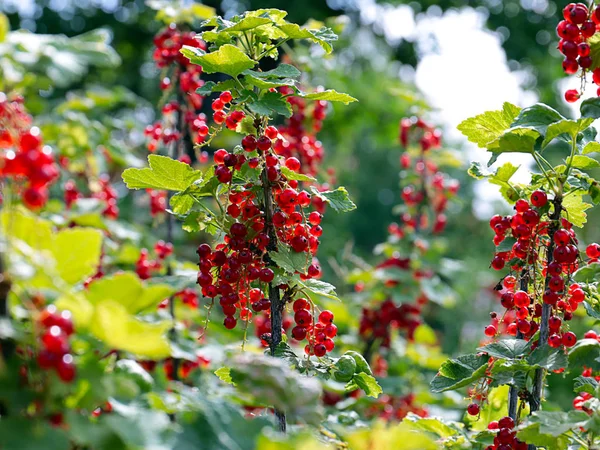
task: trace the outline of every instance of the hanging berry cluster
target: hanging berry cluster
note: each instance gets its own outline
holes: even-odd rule
[[[273,203],[268,224],[266,206],[259,201],[261,190],[265,186],[248,184],[232,188],[227,197],[226,220],[232,223],[223,243],[216,246],[214,251],[207,243],[198,247],[199,267],[198,282],[205,297],[218,298],[225,315],[224,323],[227,328],[235,328],[238,318],[245,322],[252,317],[252,312],[270,312],[271,304],[263,288],[274,280],[274,272],[265,258],[274,237],[279,246],[283,245],[305,262],[306,272],[299,272],[300,280],[306,280],[319,277],[321,272],[315,256],[322,231],[320,224],[323,216],[317,211],[307,211],[311,204],[311,194],[300,188],[298,180],[288,179],[281,171],[282,166],[288,169],[288,174],[295,174],[301,169],[295,157],[286,158],[278,155],[273,151],[273,141],[278,141],[278,130],[272,126],[267,126],[263,135],[247,134],[236,151],[230,153],[223,149],[217,150],[214,155],[216,179],[222,184],[230,184],[235,173],[242,170],[246,164],[248,168],[261,171],[264,184],[269,182]],[[312,326],[312,315],[309,311],[310,304],[305,300],[307,306],[295,315],[298,327],[293,335],[296,340],[306,339],[307,328],[313,331],[308,341],[315,344],[319,335],[319,325]],[[324,341],[330,349],[334,347],[328,341]],[[328,333],[335,335],[334,330]]]
[[[102,215],[107,218],[115,220],[119,217],[119,209],[117,204],[118,198],[116,189],[111,185],[109,176],[107,174],[103,174],[98,177],[97,182],[92,183],[95,187],[95,191],[92,192],[90,198],[94,198],[99,200],[105,204],[104,209],[102,211]],[[83,194],[78,188],[76,182],[73,180],[69,180],[63,185],[64,193],[64,199],[67,210],[71,208],[77,200],[85,198]]]
[[[59,169],[55,161],[52,149],[48,145],[44,146],[39,128],[31,125],[32,120],[26,111],[23,104],[23,98],[17,96],[10,99],[0,91],[0,177],[14,181],[14,190],[28,208],[36,210],[44,206],[49,196],[48,186],[59,177]]]
[[[50,305],[40,313],[39,324],[42,329],[42,333],[40,339],[42,348],[37,355],[37,362],[39,367],[43,370],[55,370],[60,379],[66,383],[70,383],[75,379],[76,373],[75,365],[73,361],[73,357],[70,353],[69,336],[73,334],[74,328],[70,311],[63,311],[59,312],[54,305]]]
[[[591,45],[595,45],[598,28],[600,21],[600,6],[592,10],[582,3],[569,3],[563,10],[564,19],[557,25],[557,33],[560,38],[558,49],[565,57],[562,64],[564,72],[570,75],[576,74],[581,68],[581,90],[570,89],[565,92],[565,98],[568,103],[576,102],[582,95],[585,85],[587,72],[592,71],[593,84],[600,85],[600,68],[594,68],[595,64],[592,58]],[[597,94],[600,95],[600,87]]]
[[[427,250],[428,244],[424,238],[428,234],[440,234],[444,229],[447,221],[445,211],[449,200],[457,193],[459,185],[457,181],[440,171],[430,153],[441,147],[441,132],[418,118],[405,118],[400,121],[399,140],[405,151],[400,157],[401,177],[404,181],[401,194],[402,202],[401,224],[393,223],[387,228],[390,234],[389,243],[396,248],[406,241],[411,251],[402,255],[397,250],[375,268],[379,271],[392,274],[396,271],[411,271],[415,281],[431,278],[434,274],[432,269],[420,267],[413,270],[410,261]],[[403,303],[398,305],[389,297],[375,308],[363,307],[359,333],[368,343],[378,339],[382,347],[387,348],[390,343],[390,331],[395,328],[405,331],[408,339],[412,341],[415,329],[423,322],[420,316],[422,306],[428,302],[427,296],[422,292],[416,292],[414,303]],[[391,277],[382,281],[386,289],[403,288],[395,278]],[[359,292],[365,289],[364,284],[360,283],[354,287]]]
[[[322,100],[309,103],[305,99],[291,96],[287,100],[291,106],[293,113],[291,117],[278,127],[279,132],[282,137],[275,145],[274,149],[277,154],[287,158],[294,157],[299,161],[302,173],[313,176],[318,174],[324,155],[324,150],[321,142],[316,138],[316,134],[320,131],[327,112],[327,102]],[[289,87],[281,87],[280,92],[285,95],[293,94],[293,89]]]
[[[205,116],[196,112],[201,109],[203,102],[203,97],[195,91],[205,83],[201,79],[202,67],[191,63],[181,53],[181,47],[188,46],[205,50],[207,45],[197,37],[195,32],[181,30],[176,24],[172,24],[155,36],[154,41],[155,48],[153,58],[158,68],[162,70],[160,84],[160,89],[165,92],[167,96],[173,93],[178,99],[166,102],[162,109],[163,116],[161,121],[147,127],[144,134],[149,138],[148,149],[152,153],[158,150],[159,143],[167,146],[179,140],[186,131],[179,129],[177,118],[179,112],[182,115],[196,141],[201,143],[208,132],[208,128],[205,123]]]
[[[543,304],[550,305],[552,313],[548,320],[549,331],[548,344],[554,348],[562,346],[571,347],[578,341],[576,335],[568,329],[567,323],[573,318],[573,314],[585,300],[585,292],[578,284],[572,281],[572,275],[579,267],[581,262],[586,263],[580,256],[577,237],[571,223],[563,218],[556,222],[553,226],[550,218],[543,220],[549,209],[548,195],[543,190],[535,190],[530,197],[530,202],[523,199],[518,200],[515,205],[516,213],[512,216],[494,216],[490,221],[490,227],[495,231],[494,242],[498,247],[506,241],[508,250],[496,253],[491,264],[494,269],[501,270],[508,264],[517,276],[509,274],[502,281],[500,292],[500,302],[507,312],[514,312],[514,320],[506,326],[506,333],[513,336],[519,335],[528,340],[539,330]],[[496,336],[498,332],[497,327],[493,324],[485,328],[485,334],[490,337]],[[590,244],[585,252],[592,255],[588,261],[595,261],[592,257],[596,256],[597,244]],[[536,278],[537,273],[541,274],[541,281],[546,280],[543,290]],[[536,287],[532,290],[527,289],[528,283]]]

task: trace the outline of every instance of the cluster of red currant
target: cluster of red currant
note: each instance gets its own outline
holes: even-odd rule
[[[528,444],[516,438],[516,433],[514,420],[510,417],[506,416],[497,421],[491,421],[488,425],[488,430],[497,433],[494,437],[494,444],[487,447],[485,450],[528,450]],[[468,411],[470,415],[475,415],[479,414],[479,407],[475,404],[470,404]]]
[[[146,248],[141,249],[138,259],[135,265],[135,270],[140,279],[145,280],[151,278],[155,272],[160,270],[162,267],[162,261],[173,253],[173,244],[165,242],[161,240],[156,243],[154,248],[156,259],[153,260],[149,259],[149,252]]]
[[[25,110],[22,97],[8,98],[4,93],[0,92],[0,177],[5,177],[15,181],[15,188],[24,203],[28,208],[36,210],[44,206],[49,197],[48,186],[59,177],[59,169],[55,162],[52,150],[49,146],[44,146],[42,140],[39,128],[31,126],[32,119]]]
[[[363,307],[360,321],[359,332],[360,336],[364,338],[373,338],[381,341],[381,347],[385,348],[389,348],[391,341],[391,329],[405,330],[409,340],[414,339],[414,331],[422,322],[420,315],[421,311],[419,306],[407,303],[401,304],[398,307],[390,298],[380,304],[378,309],[371,309]]]
[[[293,305],[295,326],[292,330],[292,337],[299,342],[305,339],[309,342],[305,347],[305,352],[309,355],[313,354],[318,357],[322,357],[328,352],[332,351],[335,345],[333,339],[337,334],[337,327],[333,323],[334,316],[332,312],[328,310],[324,310],[319,314],[317,324],[311,311],[312,305],[307,299],[301,298],[295,301]]]
[[[600,23],[600,8],[595,8],[592,12],[584,3],[570,3],[563,10],[563,15],[564,19],[557,25],[557,34],[561,38],[558,45],[558,49],[565,57],[563,64],[563,71],[569,75],[576,74],[581,67],[582,91],[587,71],[592,69],[593,63],[589,41],[595,34]],[[570,89],[565,92],[565,98],[567,102],[576,102],[583,93],[575,89]],[[593,72],[593,82],[600,86],[600,70],[596,68]],[[600,96],[600,87],[598,93]]]
[[[324,150],[321,142],[317,140],[316,133],[320,131],[327,112],[327,101],[318,101],[308,104],[303,98],[291,96],[287,100],[292,107],[293,113],[291,117],[278,128],[280,135],[284,138],[275,143],[275,153],[286,158],[294,157],[298,159],[301,165],[301,172],[313,176],[317,174],[324,157]],[[294,91],[289,87],[281,87],[280,92],[285,95],[290,95]]]
[[[70,354],[69,337],[74,331],[73,323],[71,317],[71,313],[67,311],[58,312],[55,306],[51,305],[41,312],[39,319],[39,323],[43,330],[41,337],[41,343],[43,347],[38,353],[37,360],[39,367],[44,370],[54,369],[62,381],[66,383],[72,382],[76,375],[76,369],[72,354]]]
[[[118,196],[114,187],[110,184],[110,180],[108,174],[103,174],[98,179],[96,190],[91,194],[91,198],[95,198],[102,201],[105,205],[105,206],[102,212],[103,216],[115,220],[119,217],[119,210],[117,203]],[[64,185],[64,199],[67,209],[71,208],[78,199],[85,198],[79,190],[74,180],[68,180]]]
[[[507,311],[514,311],[514,321],[506,326],[506,333],[513,335],[520,333],[526,339],[531,338],[539,328],[539,319],[542,314],[542,304],[551,305],[553,313],[548,322],[550,333],[548,343],[551,347],[572,346],[577,342],[576,334],[565,329],[563,322],[570,321],[578,307],[585,299],[585,293],[578,284],[571,281],[570,275],[579,267],[580,259],[577,237],[571,223],[564,219],[560,219],[560,229],[554,230],[551,243],[549,233],[550,222],[541,220],[542,210],[547,206],[548,198],[545,192],[537,190],[530,196],[530,202],[520,199],[515,203],[516,215],[503,217],[497,214],[490,221],[490,227],[495,231],[494,242],[498,246],[506,239],[511,236],[515,241],[510,250],[496,253],[491,263],[493,269],[500,270],[508,263],[514,271],[519,272],[524,267],[537,265],[540,254],[545,254],[552,248],[552,261],[540,271],[544,277],[548,277],[547,287],[541,296],[541,301],[536,301],[535,295],[517,288],[517,277],[508,274],[502,281],[500,302]],[[600,245],[592,244],[587,247],[586,252],[593,262],[600,253]],[[490,337],[496,336],[498,332],[497,327],[493,324],[486,327],[485,334]]]
[[[405,418],[408,414],[414,414],[420,417],[427,417],[429,413],[426,409],[416,403],[416,397],[414,393],[410,393],[402,396],[393,396],[385,394],[380,396],[377,400],[375,404],[370,407],[366,412],[367,416],[372,417],[376,417],[388,421],[400,421]]]
[[[425,157],[429,150],[439,148],[441,144],[441,132],[418,118],[404,118],[400,123],[399,139],[403,147],[407,150],[412,144],[417,144],[420,149],[419,155],[416,159],[408,152],[404,152],[400,158],[401,167],[406,171],[412,171],[417,177],[415,183],[411,183],[404,186],[401,195],[403,201],[406,206],[406,210],[402,215],[402,225],[391,224],[389,228],[390,233],[401,239],[408,232],[412,232],[417,228],[422,229],[431,228],[432,233],[437,234],[444,231],[447,221],[444,213],[447,206],[448,199],[456,194],[459,188],[458,181],[439,171],[438,166],[430,159]],[[426,202],[434,217],[431,227],[429,214],[421,214],[422,207]]]
[[[447,206],[448,199],[457,193],[459,186],[458,182],[439,171],[438,166],[427,156],[429,151],[441,147],[441,132],[418,118],[405,118],[400,121],[399,141],[406,151],[400,156],[400,164],[403,170],[402,178],[407,180],[407,184],[403,187],[401,195],[404,211],[401,217],[403,224],[393,223],[387,228],[393,242],[411,236],[418,231],[422,232],[427,230],[434,234],[439,234],[444,230],[447,220],[444,212]],[[377,309],[363,308],[359,332],[361,336],[381,340],[383,348],[389,346],[390,328],[405,329],[408,339],[412,341],[415,329],[423,322],[420,318],[421,306],[428,302],[427,297],[422,293],[417,296],[415,304],[406,304],[396,305],[389,299],[380,304]],[[411,270],[411,257],[393,255],[379,264],[376,269]],[[416,280],[433,277],[433,270],[425,268],[421,268],[413,270],[413,276]],[[424,240],[418,239],[412,243],[418,251],[426,251],[428,245]],[[384,281],[385,287],[392,288],[398,285],[398,280],[389,279]],[[428,212],[436,216],[431,227]],[[364,290],[364,285],[360,283],[354,287],[358,291]],[[410,154],[415,152],[416,146],[417,156]]]

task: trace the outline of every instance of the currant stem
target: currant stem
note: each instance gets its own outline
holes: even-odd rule
[[[557,195],[554,200],[554,210],[550,218],[552,222],[549,228],[548,237],[549,235],[549,241],[546,258],[547,266],[553,261],[554,241],[554,235],[559,228],[559,221],[561,216],[562,206],[562,195]],[[532,413],[541,409],[541,402],[544,379],[547,371],[542,368],[538,368],[535,373],[533,391],[530,400],[530,410]],[[538,348],[542,348],[548,344],[549,330],[549,319],[551,312],[551,305],[544,303],[542,306],[542,315],[540,325],[540,334]],[[545,278],[544,289],[548,289],[551,274],[547,273]]]
[[[286,298],[282,299],[279,287],[270,282],[268,285],[268,294],[271,305],[271,331],[270,350],[271,356],[275,357],[276,350],[282,341],[283,312]],[[275,229],[272,222],[272,218],[274,213],[273,196],[271,186],[265,166],[261,174],[263,189],[265,216],[265,224],[267,233],[269,237],[268,251],[275,251],[277,248],[277,237]],[[275,415],[277,419],[279,430],[285,433],[287,429],[285,412],[277,410],[275,410]],[[257,131],[260,131],[261,126],[257,126]],[[268,261],[272,265],[273,261]]]

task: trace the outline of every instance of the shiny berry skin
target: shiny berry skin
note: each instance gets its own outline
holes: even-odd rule
[[[563,246],[567,245],[570,241],[571,238],[569,233],[565,230],[561,229],[555,232],[553,240],[557,246]]]
[[[511,417],[507,416],[505,417],[504,417],[498,421],[499,428],[506,428],[510,429],[514,428],[515,424],[513,419]]]
[[[323,357],[327,353],[327,349],[324,344],[318,344],[314,346],[314,352],[315,356],[319,357]]]
[[[312,320],[312,317],[309,311],[302,309],[295,313],[294,318],[295,322],[299,325],[307,325],[311,324]]]
[[[257,144],[257,146],[259,150],[266,151],[270,149],[272,144],[271,139],[270,139],[266,136],[262,136],[258,139]]]
[[[549,336],[548,341],[548,345],[553,348],[557,348],[561,345],[562,341],[561,337],[557,334],[553,334]]]
[[[575,333],[569,331],[569,332],[563,334],[562,338],[562,342],[565,347],[570,347],[574,346],[577,341],[577,337],[576,337]]]
[[[236,328],[235,327],[238,321],[232,316],[226,316],[224,320],[224,324],[225,328],[230,329]]]
[[[600,245],[596,243],[592,243],[586,247],[586,254],[588,257],[592,259],[596,259],[600,258]]]
[[[480,410],[480,409],[479,405],[475,403],[472,403],[468,405],[467,409],[467,413],[472,416],[475,416],[479,414]]]
[[[306,338],[307,333],[307,329],[305,327],[301,326],[297,326],[292,329],[292,337],[296,340],[300,341]]]
[[[73,362],[73,357],[69,354],[65,354],[62,358],[58,363],[56,367],[57,373],[62,382],[68,383],[72,382],[76,375],[76,370],[75,366]]]
[[[231,102],[232,100],[232,95],[230,91],[225,91],[220,94],[219,98],[222,103],[227,104]]]
[[[332,312],[328,310],[325,310],[320,313],[319,318],[319,322],[320,322],[326,325],[332,323],[334,319],[334,316]]]
[[[277,137],[279,133],[279,132],[276,127],[272,126],[268,126],[265,130],[265,135],[271,140],[275,140]]]
[[[245,151],[250,152],[256,149],[257,147],[257,141],[255,136],[253,135],[246,135],[242,140],[242,147],[243,147]]]
[[[493,337],[496,335],[497,331],[496,327],[495,327],[492,325],[488,325],[485,329],[484,331],[485,335],[489,337]]]
[[[539,208],[544,207],[547,203],[548,200],[547,195],[544,191],[539,190],[535,190],[531,195],[530,200],[532,205]]]
[[[564,72],[570,75],[577,73],[579,66],[578,62],[574,59],[570,59],[568,58],[563,61],[563,68]],[[575,90],[569,90],[574,92],[577,96],[578,94],[576,90]],[[574,95],[571,91],[570,96]]]
[[[531,301],[529,295],[524,291],[520,290],[514,293],[514,300],[515,306],[520,307],[527,307],[530,305]]]
[[[305,310],[309,310],[310,308],[310,304],[307,299],[301,298],[296,300],[293,304],[293,308],[294,312],[296,312],[303,309]]]

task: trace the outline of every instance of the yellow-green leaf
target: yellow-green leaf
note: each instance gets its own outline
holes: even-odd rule
[[[222,46],[217,50],[210,53],[206,53],[200,49],[188,46],[183,46],[181,53],[188,58],[191,62],[202,66],[204,72],[209,73],[223,73],[231,76],[236,77],[244,71],[253,68],[257,63],[249,58],[244,52],[234,45],[227,44]]]
[[[182,191],[189,187],[192,183],[202,177],[202,172],[194,169],[187,164],[168,157],[157,155],[149,155],[148,160],[150,167],[141,169],[133,168],[126,169],[121,176],[129,189],[157,189],[177,191]]]
[[[63,280],[70,284],[75,284],[84,280],[96,272],[101,253],[102,235],[100,231],[89,228],[74,228],[63,230],[55,235],[53,241],[53,254],[56,262],[56,266],[58,273]]]
[[[566,196],[563,200],[562,205],[563,207],[562,216],[568,220],[576,226],[581,228],[587,221],[587,217],[586,210],[592,207],[592,205],[583,201],[581,194],[576,192]]]
[[[97,304],[91,325],[91,329],[95,336],[112,348],[129,352],[139,356],[155,359],[160,359],[169,356],[171,351],[166,335],[167,331],[171,326],[170,322],[149,323],[143,322],[130,315],[126,308],[113,300],[105,300]]]
[[[458,125],[458,130],[467,137],[469,141],[475,143],[481,148],[486,148],[489,143],[497,139],[509,128],[520,112],[520,108],[507,102],[503,106],[503,110],[492,111],[488,111],[474,117],[465,120]]]

